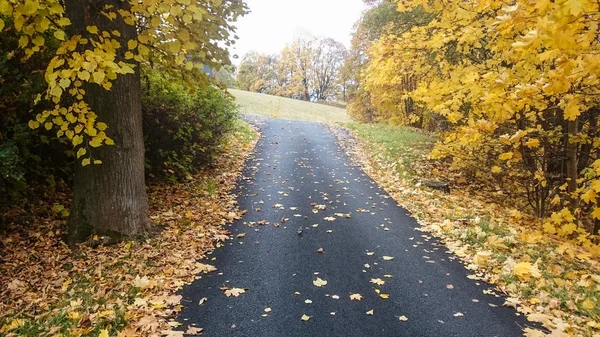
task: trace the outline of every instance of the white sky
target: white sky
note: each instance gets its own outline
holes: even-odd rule
[[[362,0],[246,0],[251,12],[234,24],[237,28],[237,34],[240,38],[230,51],[232,55],[237,54],[240,58],[231,60],[237,65],[246,53],[250,51],[271,54],[278,54],[286,44],[292,42],[294,36],[303,31],[318,37],[331,37],[349,47],[350,43],[352,27],[359,18],[362,11],[365,7]]]

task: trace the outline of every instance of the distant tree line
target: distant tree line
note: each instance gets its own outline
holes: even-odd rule
[[[251,52],[245,55],[237,70],[236,78],[239,89],[310,101],[346,101],[347,82],[341,73],[348,52],[343,44],[331,38],[317,38],[304,35],[297,37],[281,51],[280,55],[270,55]]]

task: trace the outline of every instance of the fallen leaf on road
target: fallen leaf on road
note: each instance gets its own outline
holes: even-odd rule
[[[331,298],[337,300],[340,298],[338,295],[332,295]]]
[[[374,309],[372,309],[368,311],[365,313],[368,315],[373,315],[374,313]]]
[[[448,289],[454,289],[454,286],[450,284],[449,284],[445,287]]]
[[[324,249],[322,248],[320,248],[316,251],[319,253],[324,253]]]
[[[208,299],[205,297],[201,299],[200,298],[199,305],[203,305]]]
[[[313,281],[313,284],[318,287],[321,287],[327,285],[328,282],[325,280],[321,279],[317,277],[317,279]]]
[[[264,312],[268,313],[272,311],[272,309],[270,308],[266,308],[265,307]]]
[[[192,335],[200,335],[202,334],[203,328],[199,328],[190,326],[188,326],[188,328],[185,333],[185,334]]]
[[[382,256],[383,260],[388,261],[395,259],[393,258],[395,257],[387,256],[383,256],[383,258]]]
[[[385,281],[379,278],[373,278],[375,279],[371,279],[370,282],[375,284],[381,286],[385,284]]]
[[[351,294],[350,297],[351,300],[358,300],[358,301],[362,300],[363,296],[358,293],[354,294]]]
[[[312,300],[308,299],[306,299],[305,302],[307,304],[311,304],[312,302]]]
[[[312,317],[305,314],[303,314],[301,318],[302,321],[307,321]]]
[[[369,257],[370,256],[374,255],[374,252],[368,252],[366,253]]]
[[[389,294],[388,294],[383,293],[379,295],[380,297],[384,299],[388,299],[389,298]]]
[[[405,316],[403,315],[398,317],[400,321],[408,321],[408,318]]]
[[[231,297],[232,296],[237,297],[241,294],[242,294],[246,292],[246,289],[240,288],[234,288],[230,289],[224,289],[225,294],[227,297]]]
[[[464,316],[464,314],[460,312],[455,313],[453,316],[456,317],[460,317]]]
[[[336,219],[337,218],[333,217],[329,216],[331,217],[325,217],[324,220],[329,221],[335,221]]]
[[[247,233],[239,233],[238,235],[237,233],[237,238],[244,238],[246,234]]]

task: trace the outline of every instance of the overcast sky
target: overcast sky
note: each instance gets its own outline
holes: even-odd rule
[[[251,12],[236,23],[237,28],[237,34],[240,38],[230,52],[239,56],[239,60],[231,59],[235,64],[239,63],[241,58],[249,51],[255,51],[268,54],[279,53],[287,43],[291,42],[296,34],[305,31],[317,37],[330,37],[343,43],[349,48],[351,30],[353,25],[359,18],[362,11],[365,7],[362,0],[246,0]]]

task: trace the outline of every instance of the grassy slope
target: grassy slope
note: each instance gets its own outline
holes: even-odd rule
[[[369,147],[370,152],[379,156],[385,161],[392,164],[400,174],[406,177],[412,177],[416,174],[415,167],[431,150],[435,142],[435,138],[431,136],[427,135],[409,127],[380,124],[347,123],[343,125],[351,130],[361,139],[365,141],[365,145]]]
[[[239,90],[233,89],[228,90],[236,97],[237,103],[241,105],[241,112],[245,114],[259,115],[263,116],[287,119],[300,120],[319,122],[338,122],[345,123],[352,122],[351,118],[347,113],[345,109],[314,103],[282,97]]]

